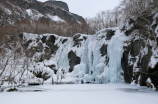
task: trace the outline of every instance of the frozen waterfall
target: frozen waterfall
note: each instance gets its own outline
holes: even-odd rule
[[[108,30],[101,31],[99,34],[91,35],[93,36],[87,36],[86,38],[88,39],[84,40],[81,39],[87,35],[81,35],[78,39],[79,39],[83,40],[78,42],[80,42],[80,46],[75,46],[73,45],[74,41],[72,38],[69,38],[67,42],[61,45],[56,54],[58,65],[58,70],[64,69],[67,74],[69,74],[64,76],[69,76],[69,81],[71,77],[72,78],[74,82],[76,79],[76,82],[74,83],[81,81],[93,83],[117,83],[121,81],[121,57],[122,59],[124,41],[127,39],[123,32],[122,34],[118,28],[115,28],[111,30],[114,31],[114,34],[109,41],[109,39],[107,39],[107,32]],[[73,51],[77,56],[81,58],[80,64],[74,66],[73,72],[69,73],[69,71],[68,71],[70,67],[69,64],[68,53],[71,51]],[[105,45],[107,46],[106,50],[107,50],[106,54],[102,55],[101,54],[101,50],[100,50],[103,45]],[[62,80],[64,80],[67,78],[65,77],[66,78]]]
[[[107,49],[108,53],[109,60],[108,69],[107,77],[109,82],[114,83],[119,82],[121,79],[121,60],[123,52],[123,43],[120,39],[120,35],[118,31],[116,31],[116,33],[112,38],[109,44]]]
[[[108,48],[107,46],[107,56],[109,60],[107,65],[103,66],[105,65],[103,65],[104,61],[98,65],[97,66],[96,68],[98,68],[95,70],[100,71],[102,67],[103,69],[104,67],[104,71],[101,74],[96,77],[97,79],[98,77],[99,81],[98,83],[102,82],[103,83],[109,83],[107,82],[113,83],[117,83],[121,81],[121,60],[123,52],[123,41],[126,40],[124,33],[121,33],[119,29],[115,31],[115,34],[107,44]]]

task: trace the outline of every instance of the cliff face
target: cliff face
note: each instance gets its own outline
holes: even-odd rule
[[[125,76],[124,74],[125,80],[126,82],[131,83],[132,80],[135,83],[139,83],[143,86],[146,85],[146,81],[150,76],[150,78],[155,86],[158,86],[157,77],[158,76],[157,69],[157,28],[157,12],[152,13],[151,11],[147,11],[143,16],[139,17],[134,21],[135,20],[129,20],[129,24],[130,23],[132,27],[127,31],[127,30],[125,31],[126,35],[134,35],[134,39],[133,39],[129,42],[125,42],[128,44],[124,49],[122,61],[123,70],[125,71]],[[126,27],[124,27],[123,30],[124,31]]]
[[[1,0],[0,3],[0,30],[5,33],[0,33],[0,35],[6,35],[11,34],[15,35],[15,33],[18,34],[25,31],[25,32],[29,32],[38,34],[49,33],[53,33],[64,36],[72,36],[77,33],[86,33],[86,29],[88,26],[83,17],[73,13],[69,12],[68,5],[65,3],[61,1],[54,1],[40,2],[36,0]],[[11,32],[11,31],[15,31],[13,32]],[[10,32],[9,31],[7,30],[10,30]],[[62,32],[61,30],[62,28]]]
[[[42,14],[41,18],[42,17],[49,18],[49,17],[45,16],[49,14],[53,16],[57,15],[58,16],[63,19],[67,21],[71,21],[75,22],[76,21],[85,22],[83,18],[83,17],[80,16],[81,19],[82,17],[82,21],[79,21],[81,20],[75,17],[79,15],[73,16],[74,15],[69,12],[69,10],[68,6],[65,2],[59,1],[49,1],[42,3],[35,0],[30,0],[32,1],[28,0],[29,1],[25,0],[5,0],[7,1],[2,1],[0,2],[2,7],[1,10],[3,12],[6,14],[8,14],[8,16],[13,15],[11,16],[17,15],[22,16],[18,13],[22,12],[25,16],[22,17],[24,18],[28,18],[26,17],[30,14],[26,13],[25,9],[29,9],[33,10],[33,9],[37,11],[40,14]],[[15,21],[16,23],[16,20]]]
[[[77,34],[71,38],[64,37],[60,37],[56,35],[46,34],[40,36],[32,34],[25,33],[20,35],[21,38],[24,45],[24,47],[26,43],[30,48],[30,49],[35,48],[36,53],[39,49],[41,49],[39,57],[41,62],[45,60],[54,62],[50,65],[54,66],[53,71],[63,71],[66,73],[72,72],[73,75],[76,75],[76,81],[80,82],[82,79],[86,83],[105,83],[110,82],[112,83],[119,82],[123,79],[128,83],[140,84],[141,86],[145,86],[148,78],[150,78],[152,82],[155,86],[158,86],[158,82],[157,75],[158,77],[157,68],[157,50],[158,52],[157,45],[157,20],[158,16],[156,11],[155,13],[149,11],[148,14],[152,15],[144,15],[143,18],[139,17],[135,20],[129,19],[123,27],[117,28],[113,28],[107,29],[100,31],[94,35],[90,36],[85,35],[81,34]],[[45,44],[44,46],[36,45],[35,47],[28,44],[32,44],[33,41],[38,44]],[[38,43],[31,38],[30,37],[35,36]],[[35,53],[33,54],[29,53],[29,54],[34,55],[28,57],[34,57]]]
[[[39,2],[35,0],[5,0],[0,2],[1,6],[1,12],[2,12],[7,15],[7,16],[10,20],[11,21],[17,22],[17,20],[11,17],[19,16],[19,20],[21,20],[25,18],[27,18],[29,17],[29,13],[25,10],[28,9],[32,9],[30,10],[35,11],[37,12],[32,14],[33,16],[33,14],[40,15],[39,19],[40,18],[43,18],[41,17],[47,18],[51,18],[48,15],[48,14],[52,16],[59,16],[60,18],[70,22],[75,22],[80,21],[82,24],[82,22],[86,23],[85,22],[82,16],[79,17],[83,19],[82,20],[81,22],[80,19],[76,18],[79,15],[75,15],[75,16],[69,12],[69,10],[68,6],[65,2],[59,1],[49,1],[42,3],[43,2]],[[37,14],[35,13],[38,13],[39,14]],[[0,23],[3,24],[5,23]],[[3,22],[2,20],[1,22]],[[21,15],[22,14],[24,15]],[[8,21],[9,23],[9,20]]]
[[[59,7],[64,9],[65,10],[69,12],[69,8],[67,4],[65,2],[59,1],[46,1],[46,3],[55,5]]]
[[[151,81],[155,87],[158,86],[158,58],[157,60],[158,52],[158,41],[158,13],[156,9],[151,11],[148,11],[140,16],[135,20],[129,19],[122,27],[114,28],[110,28],[102,30],[91,36],[83,34],[77,34],[72,37],[64,37],[53,34],[44,34],[40,35],[29,33],[23,33],[18,36],[19,40],[19,43],[23,50],[25,54],[32,62],[27,66],[31,66],[28,69],[29,71],[34,73],[37,77],[47,79],[51,76],[56,82],[71,83],[115,83],[119,82],[123,80],[128,83],[139,84],[143,86],[147,85],[147,79],[151,79]],[[54,72],[56,74],[51,74]]]

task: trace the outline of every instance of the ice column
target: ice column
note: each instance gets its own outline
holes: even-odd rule
[[[67,40],[69,41],[65,43],[60,47],[58,54],[58,60],[57,58],[58,63],[57,66],[58,64],[58,69],[65,70],[63,71],[68,72],[69,68],[69,63],[68,56],[68,52],[70,45],[71,41],[70,43],[71,40]]]
[[[89,52],[88,48],[89,40],[88,38],[85,43],[85,45],[82,52],[81,63],[81,67],[80,65],[81,71],[82,71],[86,74],[90,73],[89,72],[88,68],[89,70],[88,63],[89,63],[88,56],[88,50]]]
[[[114,83],[116,83],[120,81],[121,77],[120,73],[121,69],[121,61],[123,50],[123,43],[120,38],[120,34],[116,32],[116,33],[112,38],[109,44],[107,49],[108,51],[109,62],[108,73],[107,77],[109,82]]]

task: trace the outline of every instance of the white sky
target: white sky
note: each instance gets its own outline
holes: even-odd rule
[[[101,11],[110,10],[111,10],[117,6],[118,5],[119,5],[120,0],[60,0],[61,1],[66,2],[68,4],[70,12],[77,14],[84,17],[84,18],[87,17],[94,17],[96,14],[97,13]],[[41,1],[44,2],[48,0],[39,0],[37,1]],[[58,0],[56,0],[58,1],[60,1]]]

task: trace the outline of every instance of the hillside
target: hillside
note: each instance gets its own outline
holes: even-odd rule
[[[40,2],[36,0],[1,0],[0,3],[0,28],[2,32],[0,34],[1,38],[2,37],[5,35],[15,35],[25,31],[25,32],[29,32],[38,34],[47,33],[53,33],[58,34],[64,36],[72,36],[77,33],[86,33],[87,24],[86,23],[83,17],[80,16],[76,14],[69,12],[69,9],[67,4],[61,1],[54,1]]]

